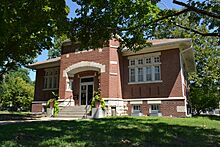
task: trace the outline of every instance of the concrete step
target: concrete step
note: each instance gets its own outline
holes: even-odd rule
[[[58,114],[63,115],[83,115],[87,113],[85,112],[61,112]]]
[[[67,118],[83,118],[85,116],[81,115],[59,115],[56,117]]]
[[[72,106],[60,107],[60,111],[58,115],[58,117],[63,117],[68,118],[66,117],[73,118],[81,118],[85,117],[86,113],[86,106],[84,105],[80,106]],[[87,106],[87,112],[89,112],[90,108],[90,106]]]
[[[67,107],[60,107],[60,110],[65,111],[82,111],[86,110],[86,106],[69,106]],[[88,110],[90,107],[87,107]]]

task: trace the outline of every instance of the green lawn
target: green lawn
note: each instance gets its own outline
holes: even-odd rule
[[[206,117],[192,118],[169,118],[147,117],[116,117],[114,118],[107,118],[96,120],[61,121],[41,122],[24,123],[4,125],[0,126],[0,142],[1,146],[64,146],[62,147],[71,146],[98,146],[102,147],[105,146],[220,146],[220,122],[219,118],[215,117],[212,119]]]
[[[0,121],[3,120],[21,120],[28,119],[32,119],[33,115],[32,116],[31,112],[16,112],[4,111],[0,111]]]

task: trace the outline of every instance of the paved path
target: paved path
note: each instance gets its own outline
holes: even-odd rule
[[[61,118],[55,117],[57,118],[47,117],[43,117],[41,118],[30,120],[12,120],[4,121],[0,121],[0,125],[12,124],[16,123],[31,122],[38,122],[47,121],[51,121],[66,120],[78,120],[82,118]]]

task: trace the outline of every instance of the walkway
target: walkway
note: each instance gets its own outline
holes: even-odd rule
[[[0,125],[12,124],[17,123],[32,122],[37,122],[48,121],[52,121],[67,120],[78,120],[82,118],[62,118],[54,117],[56,118],[50,117],[43,117],[39,118],[30,120],[14,120],[0,121]]]

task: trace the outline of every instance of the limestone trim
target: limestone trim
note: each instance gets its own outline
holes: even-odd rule
[[[32,104],[38,104],[43,103],[47,103],[47,101],[33,101]]]
[[[123,101],[123,99],[121,98],[102,98],[103,100],[114,101],[118,101],[116,100],[120,101]]]
[[[168,97],[166,98],[141,98],[127,99],[122,99],[125,101],[134,101],[147,100],[153,100],[151,101],[160,100],[183,100],[186,98],[184,97]]]
[[[84,71],[93,70],[98,71],[102,73],[105,72],[105,65],[99,63],[87,61],[82,61],[77,63],[76,63],[66,68],[63,72],[63,77],[68,77],[68,74],[71,70],[71,75],[75,75],[73,74]]]

